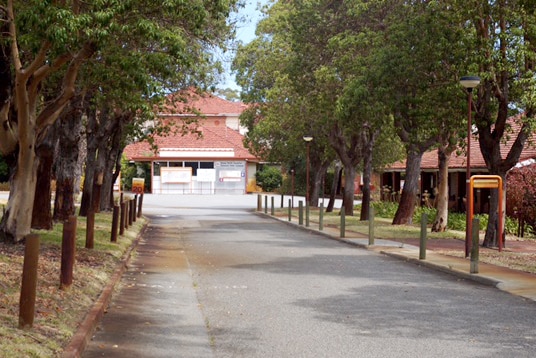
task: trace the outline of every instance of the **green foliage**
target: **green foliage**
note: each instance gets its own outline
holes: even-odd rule
[[[123,154],[123,156],[121,162],[121,181],[122,189],[126,191],[130,191],[132,188],[132,179],[136,177],[137,177],[137,167],[134,163],[130,163],[126,158]]]
[[[393,218],[398,208],[398,203],[394,202],[377,201],[372,203],[375,211],[375,216],[389,219]],[[466,227],[466,213],[461,213],[449,212],[448,217],[448,225],[446,229],[458,231],[465,231]],[[413,223],[420,223],[423,212],[427,214],[427,223],[431,224],[434,222],[436,214],[436,208],[418,207],[415,211],[413,218]],[[510,235],[517,235],[518,223],[516,219],[510,217],[506,217],[505,232]],[[479,224],[480,230],[485,230],[488,224],[488,214],[476,214],[474,217],[479,219]],[[529,228],[528,233],[530,234],[532,229]]]
[[[269,166],[265,166],[262,170],[255,173],[257,182],[257,185],[261,186],[265,192],[271,192],[280,187],[282,183],[282,176],[281,172],[278,168]]]
[[[381,201],[371,202],[372,207],[374,208],[375,216],[385,218],[393,218],[398,208],[398,203],[392,202]]]
[[[421,207],[417,207],[414,213],[413,218],[413,222],[416,223],[421,223],[421,219],[423,214],[427,214],[427,224],[432,224],[435,220],[437,212],[437,210],[433,208],[429,208],[424,206],[419,206]]]

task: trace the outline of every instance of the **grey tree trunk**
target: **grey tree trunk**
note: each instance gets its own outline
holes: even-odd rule
[[[330,192],[330,197],[328,205],[326,209],[326,212],[333,212],[335,200],[336,198],[337,190],[341,175],[342,171],[342,167],[340,161],[336,161],[335,165],[333,181],[332,186]]]
[[[56,165],[56,192],[53,217],[55,221],[66,221],[70,216],[75,214],[75,194],[77,190],[75,186],[80,176],[80,163],[79,159],[81,136],[83,105],[81,96],[76,96],[60,118],[58,127],[59,137]]]
[[[449,161],[451,152],[446,152],[446,150],[440,147],[438,150],[438,161],[439,167],[438,184],[438,188],[436,200],[436,207],[437,211],[436,218],[432,226],[432,232],[443,232],[446,230],[448,223],[448,177]]]
[[[406,176],[404,186],[401,197],[399,206],[393,220],[393,225],[402,225],[411,224],[419,191],[420,166],[422,158],[422,152],[415,150],[409,150],[406,165]]]

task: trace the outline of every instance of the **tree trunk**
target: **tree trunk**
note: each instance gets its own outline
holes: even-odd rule
[[[406,165],[406,177],[398,209],[393,220],[393,225],[402,225],[411,224],[419,191],[420,166],[422,157],[422,153],[415,150],[409,150]]]
[[[364,158],[363,176],[362,199],[361,212],[360,216],[360,220],[363,221],[369,220],[370,213],[371,195],[371,186],[372,164],[372,148],[375,143],[368,143],[367,146]]]
[[[379,134],[379,131],[374,131],[369,129],[369,130],[363,132],[363,177],[362,200],[360,220],[363,221],[369,220],[370,213],[371,195],[371,180],[373,168],[373,149],[376,142],[376,139]]]
[[[356,169],[353,167],[344,167],[345,175],[345,187],[344,192],[343,203],[345,215],[350,216],[354,216],[354,203],[355,183]]]
[[[18,139],[17,138],[16,121],[12,120],[12,87],[13,80],[11,68],[12,64],[11,57],[11,51],[10,44],[6,41],[2,41],[0,44],[0,153],[4,156],[15,151]],[[0,30],[3,33],[7,33],[9,29],[9,22],[5,13],[0,11]]]
[[[116,115],[113,119],[113,126],[105,126],[109,129],[106,134],[109,138],[109,148],[102,148],[103,151],[99,150],[100,153],[106,153],[104,160],[104,179],[101,194],[100,207],[101,211],[109,211],[113,209],[113,185],[116,177],[115,173],[120,166],[122,150],[121,144],[125,125],[130,119],[131,115],[126,114],[122,115]]]
[[[55,147],[57,140],[57,132],[54,124],[49,128],[43,142],[38,145],[37,153],[39,162],[37,173],[36,190],[33,207],[32,216],[32,228],[37,229],[51,230],[53,228],[51,200],[51,186],[54,158]]]
[[[444,232],[448,224],[448,174],[450,154],[440,147],[438,150],[438,164],[439,168],[438,183],[438,190],[436,198],[436,204],[437,211],[436,218],[432,226],[431,232]]]
[[[313,168],[312,175],[312,190],[310,200],[312,207],[319,207],[319,198],[322,191],[322,180],[324,177],[326,171],[330,164],[329,162],[323,162],[325,163],[320,163],[319,167]]]
[[[55,221],[66,221],[70,216],[75,214],[75,195],[76,191],[75,184],[80,175],[79,162],[82,116],[81,104],[82,100],[81,96],[77,96],[72,102],[68,109],[63,114],[59,121],[58,129],[59,133],[59,143],[56,164],[56,193],[53,217]]]
[[[95,110],[87,110],[86,139],[87,150],[85,171],[81,202],[80,206],[79,215],[83,217],[87,216],[88,209],[92,203],[92,197],[94,182],[94,177],[96,170],[96,159],[98,142],[101,138],[98,137],[98,133],[97,114]]]
[[[326,207],[326,212],[333,212],[336,196],[338,185],[342,171],[341,163],[338,161],[336,161],[335,165],[333,181],[330,193],[330,197],[327,208]]]
[[[5,213],[0,224],[0,236],[3,240],[17,243],[23,240],[26,235],[30,233],[33,205],[35,193],[38,161],[34,150],[35,146],[35,137],[32,131],[27,130],[26,126],[21,126],[22,134],[18,137],[23,137],[19,149],[16,168],[10,184],[10,193]]]

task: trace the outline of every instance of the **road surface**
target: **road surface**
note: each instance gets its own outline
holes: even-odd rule
[[[253,213],[256,203],[256,196],[145,196],[144,212],[152,222],[140,246],[140,252],[123,281],[122,289],[114,300],[94,340],[87,349],[85,357],[111,356],[148,357],[463,357],[533,357],[536,350],[536,306],[533,302],[481,285],[326,238]]]

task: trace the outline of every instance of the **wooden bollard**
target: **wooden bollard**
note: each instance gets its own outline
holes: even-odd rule
[[[60,274],[60,289],[66,289],[71,286],[73,279],[73,270],[75,257],[76,243],[76,232],[77,220],[76,216],[71,215],[63,224],[62,250]]]
[[[25,249],[23,267],[22,280],[19,307],[19,329],[31,328],[33,325],[35,313],[35,306],[37,282],[38,260],[39,255],[40,239],[39,235],[35,234],[30,234],[25,237]]]
[[[134,204],[134,199],[130,199],[129,202],[129,226],[131,226],[133,225],[134,209],[133,210]]]
[[[124,201],[120,201],[120,215],[119,231],[119,235],[123,235],[125,230],[125,217],[126,219],[125,211],[125,203]]]
[[[257,211],[259,211],[259,213],[262,209],[262,198],[261,194],[258,194],[257,197]]]
[[[125,200],[124,205],[125,203],[125,229],[128,229],[129,225],[129,221],[130,213],[129,215],[130,209],[130,207],[129,200]]]
[[[94,237],[95,217],[95,213],[91,207],[88,211],[86,221],[86,237],[85,248],[89,249],[93,249],[94,247]]]
[[[117,242],[118,231],[119,221],[119,206],[115,205],[113,208],[112,224],[111,233],[111,242]]]
[[[130,206],[130,201],[127,199],[125,199],[125,229],[127,229],[129,228]]]
[[[138,207],[137,214],[138,218],[141,218],[142,214],[142,206],[144,194],[142,193],[141,192],[138,203]]]
[[[137,216],[137,202],[138,196],[137,193],[134,197],[133,202],[133,208],[132,206],[133,212],[132,214],[133,222],[136,222]]]

